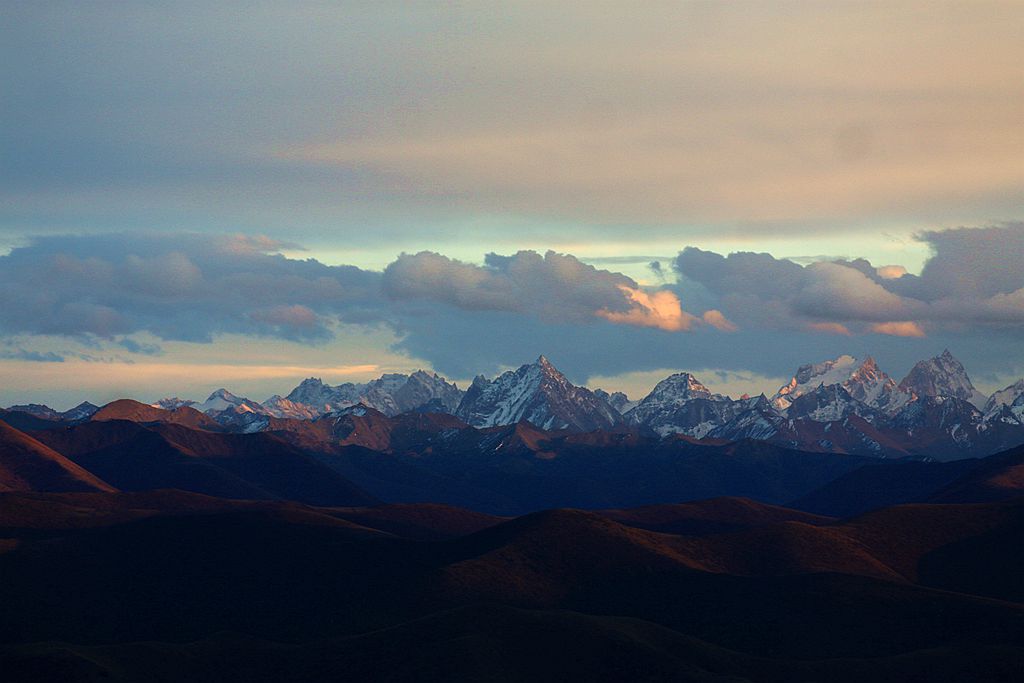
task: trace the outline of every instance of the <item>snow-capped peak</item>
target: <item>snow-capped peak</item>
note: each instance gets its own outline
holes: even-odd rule
[[[262,403],[262,406],[267,413],[275,417],[285,417],[310,420],[319,416],[321,412],[315,408],[303,403],[294,402],[278,395],[274,395]]]
[[[221,388],[211,393],[207,400],[208,401],[218,399],[222,399],[227,401],[236,402],[238,401],[238,397],[233,394],[225,388]]]
[[[713,393],[690,373],[683,372],[674,374],[659,382],[646,397],[629,412],[626,418],[629,423],[646,426],[661,436],[672,434],[686,434],[701,439],[715,428],[732,418],[740,405],[723,396]]]
[[[877,410],[892,414],[914,399],[914,394],[899,387],[877,364],[870,355],[862,363],[850,355],[843,355],[833,360],[801,366],[792,380],[773,397],[772,404],[779,410],[786,411],[796,399],[823,387],[838,385],[855,400]]]
[[[284,398],[275,397],[263,404],[271,414],[281,417],[305,417],[309,413],[320,415],[361,403],[387,416],[391,416],[417,409],[429,403],[435,409],[455,411],[464,394],[458,387],[437,374],[418,370],[411,374],[389,373],[365,383],[345,383],[332,387],[318,378],[306,378]]]
[[[575,386],[542,355],[535,362],[501,374],[491,382],[478,376],[462,399],[456,414],[470,424],[482,427],[511,424],[524,420],[544,429],[571,429],[588,430],[609,427],[621,421],[621,415],[601,397],[587,389]]]
[[[168,398],[164,398],[150,404],[153,407],[168,410],[174,410],[183,407],[191,407],[196,405],[196,401],[189,400],[176,397],[172,397]]]
[[[71,409],[62,413],[63,420],[84,420],[91,416],[99,410],[99,407],[87,401],[85,401]]]
[[[711,391],[691,374],[687,372],[674,374],[659,382],[653,389],[650,394],[641,401],[641,405],[657,403],[679,403],[698,398],[710,399],[713,395]]]
[[[984,415],[985,421],[990,423],[1003,422],[1024,425],[1024,378],[1001,390],[994,393],[985,404]]]
[[[984,406],[987,398],[974,387],[961,363],[947,349],[939,356],[918,362],[898,385],[901,389],[912,392],[919,396],[952,397],[967,401],[980,408]]]
[[[220,388],[212,393],[204,403],[194,406],[203,413],[214,414],[230,410],[237,413],[260,413],[265,412],[259,404],[246,398],[236,396],[224,388]]]
[[[44,404],[22,404],[9,406],[7,410],[27,413],[45,419],[60,419],[61,414],[57,411]]]
[[[800,367],[788,384],[781,387],[772,399],[772,405],[780,410],[786,410],[797,397],[814,390],[823,385],[840,384],[848,380],[851,376],[860,366],[856,358],[849,355],[842,355],[835,359],[815,364],[807,364]]]
[[[604,400],[623,415],[627,413],[640,403],[630,399],[625,393],[617,391],[610,394],[602,389],[594,389],[594,394]]]
[[[284,399],[293,404],[302,404],[314,409],[318,414],[333,409],[333,405],[339,398],[335,389],[323,383],[320,378],[311,377],[305,379],[288,394]]]
[[[892,414],[914,399],[914,393],[899,388],[895,381],[883,371],[879,367],[873,358],[869,356],[842,384],[843,388],[855,399],[873,408]]]
[[[1019,396],[1024,395],[1024,379],[1021,379],[1001,390],[995,392],[990,396],[986,402],[984,411],[986,414],[1003,406],[1012,405]]]

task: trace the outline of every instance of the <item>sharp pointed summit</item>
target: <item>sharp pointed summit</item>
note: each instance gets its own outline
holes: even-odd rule
[[[502,374],[492,381],[478,376],[463,398],[456,412],[457,416],[474,426],[483,427],[512,424],[524,420],[544,429],[569,429],[585,431],[611,427],[622,421],[621,415],[604,398],[585,388],[574,385],[544,357],[540,356],[536,362]]]
[[[195,406],[198,410],[209,415],[215,415],[227,411],[238,413],[260,413],[264,412],[263,408],[257,403],[246,398],[237,396],[223,387],[211,393],[204,403]]]
[[[967,401],[980,409],[984,407],[987,398],[974,387],[962,364],[946,348],[941,355],[917,363],[899,384],[900,388],[920,396],[949,397]]]

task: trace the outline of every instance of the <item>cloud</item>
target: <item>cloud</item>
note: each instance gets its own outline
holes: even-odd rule
[[[252,320],[264,326],[275,335],[293,339],[301,339],[312,340],[332,337],[330,330],[317,313],[307,306],[299,304],[273,306],[269,308],[256,310],[249,314]]]
[[[163,350],[158,344],[144,343],[129,337],[125,337],[117,342],[118,345],[132,353],[144,355],[155,356],[162,354]]]
[[[18,360],[34,362],[59,363],[65,362],[65,358],[59,354],[49,351],[45,352],[35,351],[18,348],[11,350],[0,350],[0,358],[11,360]]]
[[[821,332],[838,335],[847,336],[851,336],[851,332],[848,327],[840,323],[832,322],[811,322],[806,325],[807,329],[817,332]]]
[[[876,272],[879,277],[886,280],[897,279],[909,273],[903,265],[886,265],[876,268]]]
[[[281,243],[256,237],[228,236],[224,237],[189,234],[120,234],[38,238],[0,258],[0,331],[6,335],[35,334],[106,340],[133,352],[150,353],[154,350],[129,339],[132,334],[147,333],[161,340],[208,342],[219,334],[238,333],[311,341],[330,338],[333,322],[351,317],[366,321],[381,321],[388,316],[380,288],[381,274],[349,266],[328,266],[311,259],[291,259],[270,251]]]
[[[63,337],[96,360],[126,360],[111,350],[161,356],[172,366],[186,342],[208,343],[222,338],[283,340],[328,346],[363,334],[385,347],[457,378],[494,371],[546,353],[578,382],[593,374],[610,375],[669,367],[751,371],[775,377],[801,364],[846,352],[869,352],[881,359],[912,362],[949,346],[970,365],[990,372],[1007,363],[1024,366],[1019,340],[1024,326],[1024,286],[1017,286],[1024,256],[1014,252],[1020,225],[929,238],[942,268],[926,266],[921,274],[887,278],[865,259],[798,264],[766,254],[738,253],[723,255],[686,247],[675,259],[660,287],[644,287],[625,275],[589,265],[568,253],[520,251],[511,255],[488,254],[480,265],[432,252],[401,255],[380,272],[276,254],[277,243],[236,237],[212,238],[187,233],[170,236],[124,234],[37,239],[0,258],[0,332],[9,350],[37,348],[27,341],[36,334]],[[255,360],[245,344],[234,345],[239,364],[265,365],[268,355]],[[870,343],[837,347],[838,338],[862,337]],[[76,353],[51,345],[39,347],[73,359]],[[975,270],[982,263],[994,269],[991,282]],[[935,281],[962,275],[973,278],[957,284]],[[967,248],[975,234],[982,238],[969,254]],[[941,297],[921,292],[939,288]]]
[[[737,325],[730,321],[718,310],[711,309],[705,312],[702,316],[704,322],[719,330],[727,332],[734,332],[739,329]]]
[[[383,281],[385,291],[392,299],[430,299],[468,310],[518,310],[535,303],[545,305],[552,304],[551,297],[534,297],[536,282],[508,275],[507,268],[477,266],[449,258],[437,253],[424,251],[412,255],[404,254],[385,268]],[[532,260],[531,256],[524,252],[522,258]],[[516,273],[524,274],[526,269],[521,267]]]
[[[699,319],[681,309],[679,298],[672,291],[662,290],[649,293],[637,288],[620,285],[620,289],[634,305],[627,311],[611,311],[604,309],[596,310],[596,315],[614,323],[656,328],[667,331],[689,331]],[[717,313],[712,310],[707,313]]]
[[[559,316],[556,308],[543,315],[544,302],[531,295],[514,297],[531,305],[508,305],[509,297],[485,290],[504,304],[480,310],[480,300],[463,291],[436,298],[449,302],[423,316],[402,318],[404,334],[397,347],[411,355],[430,359],[438,370],[460,376],[496,370],[545,353],[577,380],[592,374],[609,375],[668,367],[683,369],[708,368],[749,371],[774,376],[792,372],[800,364],[845,353],[871,353],[892,373],[899,374],[921,358],[936,354],[949,345],[975,373],[1013,372],[1012,367],[1024,369],[1024,351],[1019,342],[1024,326],[1024,288],[1009,289],[1016,282],[1011,278],[998,288],[1010,290],[987,297],[983,293],[996,289],[989,283],[964,289],[944,284],[944,298],[924,297],[916,287],[936,271],[885,279],[866,259],[814,261],[804,266],[766,254],[741,252],[725,255],[686,247],[672,263],[676,281],[654,290],[600,276],[602,296]],[[961,262],[948,252],[951,239],[935,239],[933,257],[949,262],[943,269],[947,277],[957,277],[958,268],[971,270],[981,261],[1024,273],[1024,251],[1016,251],[1019,226],[978,229],[978,249],[993,250],[1008,244],[1009,256],[994,254]],[[617,310],[607,303],[601,316],[616,325],[587,325],[596,304],[615,293],[624,300]],[[716,322],[723,331],[735,327],[726,340],[721,334],[665,334],[664,328],[712,329]],[[474,270],[472,277],[453,277],[457,283],[494,283]],[[507,261],[494,257],[478,270],[507,267]],[[971,232],[962,233],[955,245],[971,244]],[[608,282],[629,288],[610,293]]]
[[[620,240],[623,223],[634,227],[631,237],[680,235],[681,225],[704,237],[724,232],[762,237],[764,220],[777,219],[775,230],[800,235],[816,230],[873,232],[881,217],[906,225],[1010,214],[1021,209],[1018,13],[1015,3],[955,3],[924,13],[920,3],[813,3],[797,14],[784,4],[635,3],[617,8],[601,3],[513,3],[479,8],[449,3],[420,4],[413,13],[391,3],[306,7],[284,2],[255,11],[197,3],[177,11],[149,5],[23,3],[4,15],[0,47],[5,79],[0,175],[9,236],[34,224],[86,229],[152,225],[260,225],[328,245],[341,233],[347,245],[423,245],[426,216],[455,215],[430,238],[501,239],[502,229],[479,225],[495,214],[537,221],[536,244],[567,244],[596,235]],[[53,97],[37,97],[42,82]]]
[[[875,333],[901,337],[926,337],[925,332],[918,323],[911,321],[893,321],[891,322],[875,323],[869,326],[869,330]]]
[[[894,317],[906,317],[906,312],[914,308],[917,303],[893,293],[855,268],[837,263],[817,262],[803,268],[802,286],[792,300],[795,310],[803,315],[842,321],[888,320]]]
[[[1024,328],[1024,228],[1024,224],[1010,224],[997,227],[924,232],[919,237],[932,248],[933,255],[919,275],[908,274],[901,265],[875,267],[864,259],[813,261],[804,266],[766,254],[736,253],[725,256],[692,248],[683,249],[674,262],[683,288],[701,287],[711,295],[708,306],[715,306],[743,327],[776,328],[800,328],[844,334],[859,330],[916,337],[924,334],[922,324],[952,332],[968,325],[995,328]]]
[[[383,277],[384,291],[395,301],[427,300],[470,311],[502,311],[528,314],[550,322],[588,323],[600,318],[613,323],[657,328],[668,331],[688,331],[699,319],[681,309],[678,295],[668,290],[647,291],[625,275],[595,268],[572,256],[549,251],[542,255],[532,251],[521,251],[511,256],[488,254],[482,266],[466,263],[431,252],[402,255],[385,269]]]
[[[983,299],[1000,294],[1008,294],[1024,287],[1024,223],[1013,223],[1002,226],[982,229],[964,228],[941,231],[925,231],[918,238],[932,247],[933,255],[927,262],[918,280],[920,284],[917,290],[922,298],[940,299],[949,297]]]

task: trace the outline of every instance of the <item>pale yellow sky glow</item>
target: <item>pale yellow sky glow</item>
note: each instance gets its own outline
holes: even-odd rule
[[[4,379],[9,385],[32,388],[4,398],[9,402],[28,402],[33,395],[46,396],[67,393],[81,398],[54,402],[54,406],[65,409],[85,399],[101,403],[124,397],[153,401],[171,394],[202,401],[214,390],[223,386],[236,393],[261,401],[275,393],[286,393],[305,377],[316,376],[336,384],[348,381],[359,382],[378,377],[383,372],[380,367],[372,364],[326,367],[309,367],[285,365],[219,364],[175,362],[159,363],[140,361],[132,363],[103,363],[69,360],[63,363],[40,363],[9,361],[3,363]],[[68,387],[68,376],[74,376],[74,387]]]

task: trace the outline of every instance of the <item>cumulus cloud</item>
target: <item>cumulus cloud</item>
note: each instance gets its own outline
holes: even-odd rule
[[[876,272],[879,277],[886,280],[897,279],[909,273],[903,265],[886,265],[875,268]]]
[[[888,320],[894,317],[906,317],[906,312],[914,307],[916,303],[891,292],[856,269],[839,263],[817,262],[804,267],[802,275],[802,286],[792,301],[797,312],[813,317],[828,318],[835,320]]]
[[[722,331],[730,332],[734,332],[738,330],[738,326],[726,318],[722,312],[714,309],[705,312],[702,316],[704,322]]]
[[[251,335],[310,343],[328,342],[342,328],[384,334],[393,350],[430,363],[435,369],[460,378],[548,354],[574,378],[677,366],[682,369],[705,367],[783,374],[802,363],[847,351],[913,362],[949,345],[975,368],[1015,362],[1024,368],[1019,342],[1024,322],[1024,252],[1018,250],[1021,225],[940,235],[924,234],[935,253],[920,275],[886,271],[864,260],[815,261],[802,265],[766,254],[738,253],[723,255],[688,247],[677,256],[661,287],[645,287],[625,275],[590,265],[571,255],[525,251],[506,256],[489,254],[479,266],[432,252],[399,255],[382,273],[277,254],[278,242],[234,236],[213,238],[197,235],[102,235],[38,239],[0,258],[0,339],[7,337],[5,358],[31,360],[33,334],[72,337],[99,359],[112,350],[164,355],[173,365],[174,341],[208,342],[226,334]],[[837,347],[838,337],[870,335],[869,346]],[[75,352],[56,348],[62,357],[75,358]]]
[[[596,315],[612,322],[660,329],[668,331],[688,331],[699,319],[681,309],[679,298],[672,291],[662,290],[650,293],[621,284],[620,289],[634,305],[627,311],[612,311],[605,309],[597,310]]]
[[[349,266],[328,266],[313,260],[290,259],[271,251],[282,244],[267,239],[241,236],[212,237],[193,234],[120,234],[38,238],[0,258],[0,331],[6,334],[43,334],[105,340],[135,352],[153,352],[129,336],[146,332],[160,339],[205,342],[220,334],[233,333],[273,336],[306,341],[329,338],[333,321],[350,317],[379,321],[387,317],[380,291],[380,274]]]
[[[682,310],[678,295],[668,290],[647,291],[625,275],[595,268],[572,256],[549,251],[543,255],[532,251],[521,251],[511,256],[488,254],[482,266],[466,263],[431,252],[404,254],[386,268],[383,277],[384,290],[394,300],[430,300],[464,310],[517,312],[532,315],[547,321],[585,323],[600,318],[614,323],[676,331],[689,331],[699,318]]]
[[[472,310],[520,310],[529,305],[528,294],[536,294],[534,282],[510,276],[504,269],[491,266],[483,268],[446,257],[437,253],[424,251],[416,254],[404,254],[385,268],[383,282],[386,293],[394,299],[429,299]],[[538,303],[546,305],[552,303],[550,298],[542,298]],[[518,273],[523,274],[525,269],[518,269]]]
[[[890,322],[874,323],[868,328],[874,333],[900,337],[926,337],[925,332],[918,323],[911,321],[892,321]]]
[[[814,261],[804,266],[766,254],[736,253],[724,256],[689,247],[679,254],[674,264],[684,286],[701,286],[714,297],[719,308],[742,326],[782,329],[795,327],[844,335],[859,332],[921,337],[927,328],[953,330],[966,325],[1024,327],[1024,223],[995,227],[922,233],[918,238],[928,243],[934,253],[919,276],[898,265],[874,266],[864,259]]]
[[[923,299],[930,295],[934,299],[953,297],[960,299],[985,299],[1000,294],[1008,294],[1024,287],[1024,222],[983,229],[964,228],[942,231],[928,231],[919,235],[919,239],[929,244],[934,254],[926,263],[919,278],[919,294]]]

